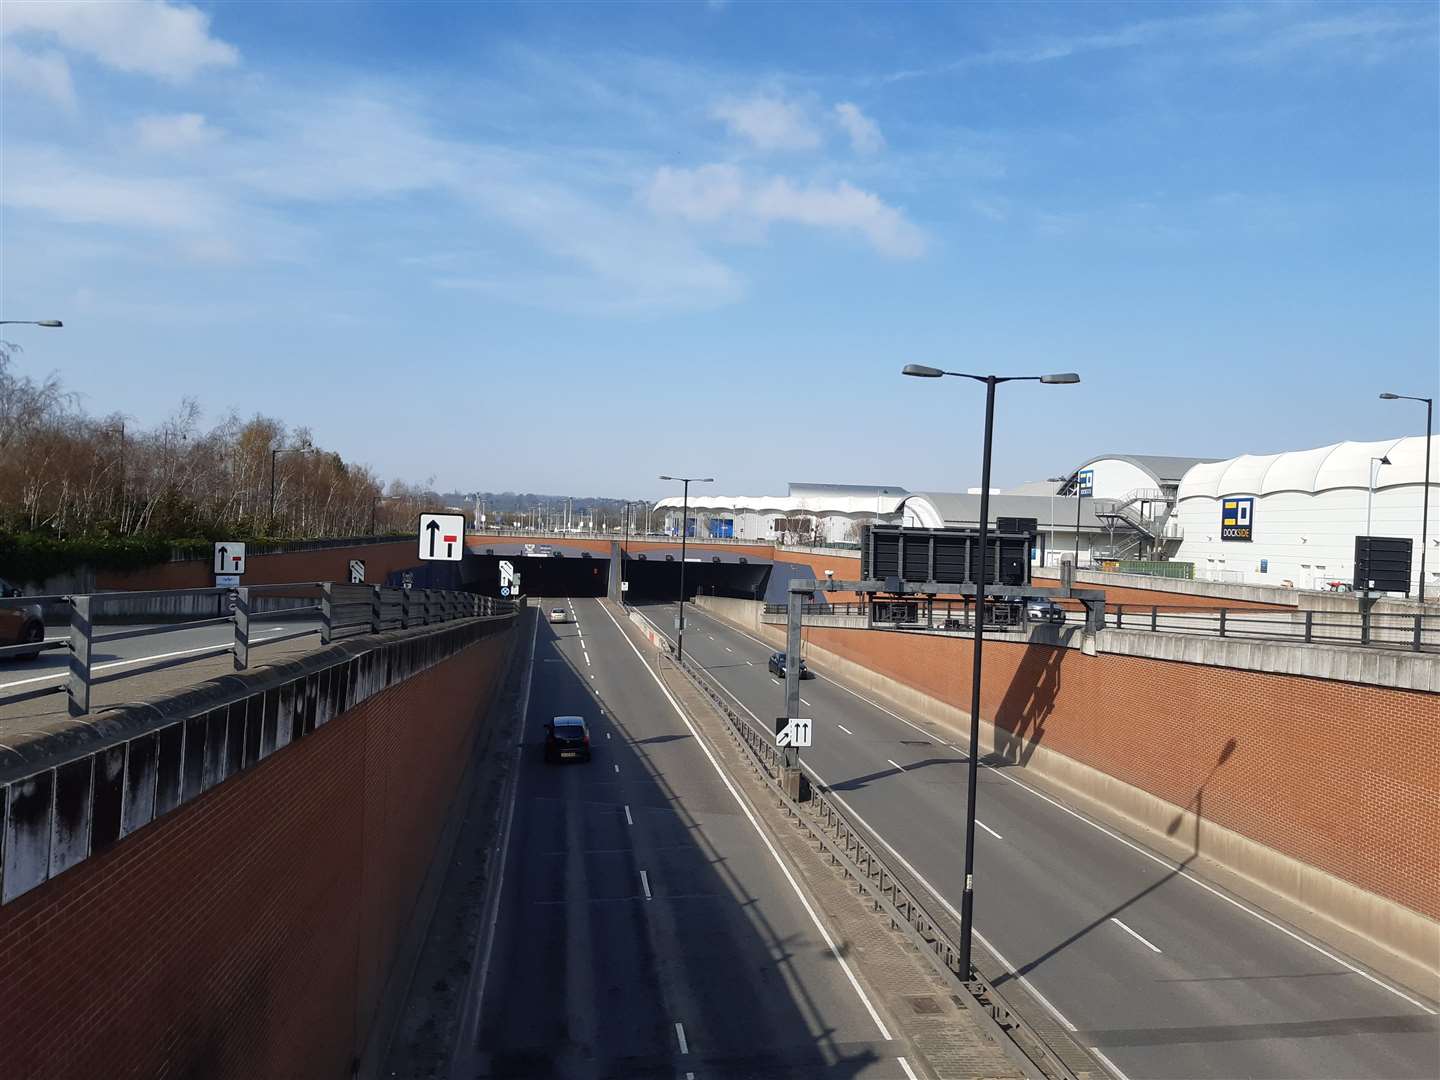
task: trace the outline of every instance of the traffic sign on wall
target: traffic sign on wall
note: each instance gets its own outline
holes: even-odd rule
[[[349,571],[349,582],[352,584],[361,584],[365,583],[365,561],[358,559],[350,559],[348,567]]]
[[[244,542],[230,541],[221,541],[214,544],[213,572],[217,574],[238,575],[245,573],[245,556],[246,546]]]
[[[461,561],[463,557],[465,520],[463,514],[422,514],[419,519],[418,532],[418,554],[422,560]]]

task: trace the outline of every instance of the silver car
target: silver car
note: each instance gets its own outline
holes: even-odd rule
[[[14,604],[13,599],[21,597],[21,591],[0,578],[0,597],[12,602],[0,604],[0,646],[23,645],[33,643],[37,645],[45,639],[45,628],[42,606],[37,603]],[[33,651],[9,653],[8,658],[23,660],[34,660],[41,651],[38,647]]]

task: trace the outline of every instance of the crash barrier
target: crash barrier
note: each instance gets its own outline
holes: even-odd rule
[[[15,607],[38,605],[51,610],[58,604],[68,611],[69,634],[0,649],[0,657],[27,656],[50,650],[69,649],[69,673],[64,682],[35,689],[0,691],[0,703],[62,692],[68,694],[70,715],[83,716],[90,712],[93,685],[227,653],[233,654],[236,671],[248,668],[252,650],[317,633],[325,646],[347,636],[442,623],[459,619],[512,613],[517,602],[453,590],[392,588],[376,585],[351,585],[326,581],[289,583],[255,586],[12,598],[0,600],[0,604]],[[232,640],[124,665],[124,670],[96,678],[94,660],[95,646],[186,629],[232,625]],[[182,622],[98,632],[111,613],[144,602],[174,603],[189,598],[229,611],[206,618],[186,618]],[[252,635],[256,623],[294,618],[308,614],[318,615],[318,625],[255,641]]]

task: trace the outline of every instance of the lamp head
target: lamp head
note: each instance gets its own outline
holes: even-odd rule
[[[930,378],[935,378],[942,377],[944,373],[941,369],[919,364],[906,364],[902,370],[902,374],[908,376]]]

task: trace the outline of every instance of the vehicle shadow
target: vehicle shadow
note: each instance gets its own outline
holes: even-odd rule
[[[599,691],[590,671],[560,651],[561,638],[542,620],[537,629],[535,680],[526,728],[495,952],[482,1006],[474,1077],[655,1078],[694,1075],[858,1077],[884,1060],[874,1037],[836,1029],[833,1010],[815,997],[816,971],[823,971],[827,988],[841,978],[828,949],[811,933],[776,926],[771,915],[794,897],[756,893],[751,886],[774,875],[756,877],[748,845],[761,846],[723,792],[697,778],[713,774],[688,730],[664,702],[641,709],[626,690],[632,714]],[[541,758],[546,714],[582,714],[591,724],[592,761],[547,766]],[[613,627],[586,628],[593,658],[602,664],[626,663],[626,680],[651,680],[634,667],[629,647],[606,639]],[[676,1024],[683,1024],[686,1042],[682,1050]]]

